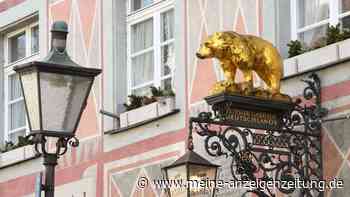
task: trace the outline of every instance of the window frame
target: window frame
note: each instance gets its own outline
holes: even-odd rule
[[[334,26],[340,23],[341,19],[345,17],[350,16],[350,10],[343,13],[341,13],[340,6],[340,0],[329,0],[329,16],[328,18],[312,24],[300,28],[298,18],[300,10],[298,10],[299,6],[298,5],[299,0],[291,0],[291,25],[292,23],[291,32],[291,39],[294,40],[299,40],[299,34],[309,31],[328,24]]]
[[[133,14],[137,12],[141,12],[146,9],[153,7],[157,4],[161,3],[165,1],[168,1],[166,0],[152,0],[154,1],[150,4],[146,6],[142,7],[141,8],[136,10],[132,10],[132,5],[134,0],[127,0],[127,14],[129,15]]]
[[[173,0],[161,1],[158,0],[149,6],[145,7],[145,9],[141,9],[132,14],[127,17],[127,80],[127,91],[128,95],[132,94],[133,90],[152,85],[157,87],[161,87],[162,81],[172,77],[174,73],[171,73],[163,77],[161,71],[162,63],[162,58],[161,54],[162,46],[166,45],[170,45],[171,43],[175,44],[175,38],[170,39],[163,42],[161,39],[161,18],[162,14],[171,10],[175,11]],[[146,53],[153,50],[154,67],[153,80],[148,82],[143,83],[133,87],[132,76],[132,58],[138,55]],[[131,41],[132,33],[132,27],[137,24],[148,20],[153,19],[153,46],[139,51],[133,54],[131,50],[132,39]],[[131,0],[129,0],[129,5],[130,3]]]
[[[10,100],[10,88],[9,90],[10,77],[16,74],[13,68],[14,66],[36,60],[40,58],[40,46],[37,52],[32,53],[32,29],[35,27],[39,27],[39,33],[40,31],[40,27],[38,22],[34,22],[27,25],[23,27],[7,33],[4,37],[4,44],[3,42],[4,50],[4,63],[3,67],[4,79],[4,108],[5,106],[4,115],[4,141],[10,141],[10,134],[11,134],[25,130],[25,133],[28,134],[29,132],[29,127],[27,118],[27,114],[25,112],[25,126],[13,129],[10,128],[11,116],[9,115],[10,109],[11,104],[18,102],[23,101],[23,94],[21,97],[14,100]],[[10,46],[9,42],[11,38],[19,34],[25,32],[25,41],[26,45],[25,50],[25,57],[19,59],[15,61],[11,62],[9,54],[10,54]],[[40,37],[38,37],[39,41],[39,47],[40,45]]]

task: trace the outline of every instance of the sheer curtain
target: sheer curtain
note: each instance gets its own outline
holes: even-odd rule
[[[167,43],[162,46],[162,76],[165,76],[170,75],[170,79],[164,80],[163,84],[164,88],[174,88],[174,81],[175,65],[174,46],[173,42],[168,42],[171,38],[172,40],[174,36],[174,12],[175,11],[171,10],[162,14],[161,23],[161,41]],[[169,81],[170,80],[170,84]]]
[[[310,25],[314,24],[323,20],[329,18],[329,0],[299,0],[299,7],[300,11],[299,16],[300,16],[299,23],[299,27],[301,28]]]
[[[299,24],[299,28],[302,28],[311,25],[315,24],[321,21],[329,18],[329,0],[299,0]],[[307,45],[311,46],[320,42],[320,38],[325,35],[326,27],[327,29],[328,24],[320,26],[318,26],[305,32],[301,33],[300,37],[302,41],[306,43]]]
[[[17,75],[12,75],[10,76],[9,77],[9,94],[10,92],[9,98],[9,102],[11,103],[9,106],[9,128],[7,129],[12,130],[17,129],[21,127],[24,127],[26,123],[25,120],[25,112],[24,101],[22,100],[17,100],[22,97],[21,89],[19,80]]]
[[[25,57],[26,49],[26,45],[25,32],[22,33],[13,37],[9,39],[10,41],[10,62],[13,62]]]
[[[132,55],[132,86],[137,86],[142,84],[153,80],[154,68],[153,48],[149,49],[153,46],[153,18],[139,23],[132,26]]]
[[[173,38],[174,28],[174,13],[173,9],[162,14],[162,32],[161,37],[163,42],[165,41]]]

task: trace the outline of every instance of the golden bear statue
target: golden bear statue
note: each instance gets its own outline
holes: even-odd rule
[[[216,83],[214,87],[211,91],[211,94],[216,94],[224,92],[239,94],[247,96],[257,96],[271,99],[284,100],[289,99],[289,97],[280,93],[280,81],[282,77],[283,69],[283,65],[282,60],[276,48],[269,42],[261,38],[250,35],[243,35],[230,31],[226,31],[224,32],[217,32],[210,36],[201,44],[200,48],[196,54],[198,58],[202,59],[209,58],[217,58],[220,62],[222,70],[223,69],[226,80]],[[269,89],[263,89],[262,87],[256,88],[253,87],[253,71],[265,82]],[[242,83],[236,84],[235,79],[237,69],[242,71],[244,79]]]

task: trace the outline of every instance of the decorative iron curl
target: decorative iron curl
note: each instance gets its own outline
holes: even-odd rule
[[[321,127],[321,122],[322,118],[326,116],[329,111],[321,106],[321,81],[317,74],[313,73],[306,78],[302,80],[307,85],[303,91],[303,97],[306,101],[310,101],[315,100],[315,102],[311,102],[308,104],[302,104],[302,100],[300,98],[296,99],[295,104],[295,108],[290,112],[284,115],[283,122],[284,128],[288,130],[292,130],[297,126],[304,126],[304,132],[314,133],[319,134]]]
[[[79,145],[79,141],[75,136],[73,137],[59,137],[56,143],[56,145],[54,153],[50,153],[47,149],[48,148],[46,145],[46,144],[48,140],[48,136],[44,136],[43,134],[31,134],[27,136],[26,137],[32,146],[33,144],[37,155],[56,154],[58,157],[63,155],[67,152],[68,148],[68,145],[72,147],[76,147]]]

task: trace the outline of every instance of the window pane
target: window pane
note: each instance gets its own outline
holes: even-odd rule
[[[19,78],[17,74],[13,74],[15,75],[10,75],[9,78],[9,99],[10,101],[20,98],[22,95],[20,83]]]
[[[165,76],[171,74],[171,73],[174,69],[174,59],[175,61],[174,54],[174,46],[173,44],[163,45],[161,52],[162,60],[162,65],[161,70],[162,76]]]
[[[134,89],[132,92],[132,94],[139,96],[151,96],[150,88],[153,84],[152,85],[148,85],[141,88]]]
[[[328,24],[321,26],[299,34],[299,40],[300,40],[306,44],[308,46],[314,46],[321,41],[322,37],[325,36]]]
[[[153,51],[140,55],[133,58],[132,59],[132,69],[131,67],[132,75],[132,86],[136,86],[142,84],[146,82],[149,82],[153,80],[154,70],[154,64]]]
[[[37,53],[39,50],[39,28],[40,27],[36,26],[32,28],[31,31],[31,45],[32,43],[31,50],[31,54]]]
[[[161,31],[162,29],[161,36],[161,40],[164,41],[168,40],[173,38],[174,34],[174,13],[173,9],[162,14],[161,21]]]
[[[346,11],[350,11],[350,1],[348,0],[339,0],[339,6],[341,13],[348,12]]]
[[[314,24],[323,20],[329,18],[329,0],[300,0],[298,1],[299,15],[298,13],[299,19],[299,27],[304,27],[309,25]]]
[[[25,136],[26,134],[25,130],[20,130],[22,131],[17,131],[13,133],[9,134],[9,141],[10,141],[14,144],[18,143],[18,137],[21,136]]]
[[[24,102],[23,100],[18,102],[17,102],[10,105],[9,108],[9,120],[10,130],[13,130],[22,127],[26,126],[25,115],[25,111]]]
[[[341,19],[341,21],[342,27],[345,28],[350,29],[350,16],[347,16]]]
[[[152,46],[153,46],[153,19],[149,19],[147,20],[142,22],[134,25],[132,27],[132,33],[131,37],[132,43],[132,49],[131,49],[133,53],[136,52],[146,49]]]
[[[132,11],[135,11],[142,8],[147,6],[153,3],[153,0],[131,0],[132,4]]]
[[[13,62],[20,59],[25,57],[26,53],[26,47],[25,32],[22,33],[17,35],[10,38],[9,41],[9,52],[10,62]]]
[[[171,90],[173,88],[172,85],[172,78],[166,78],[168,79],[164,79],[162,82],[161,87],[166,90]]]

